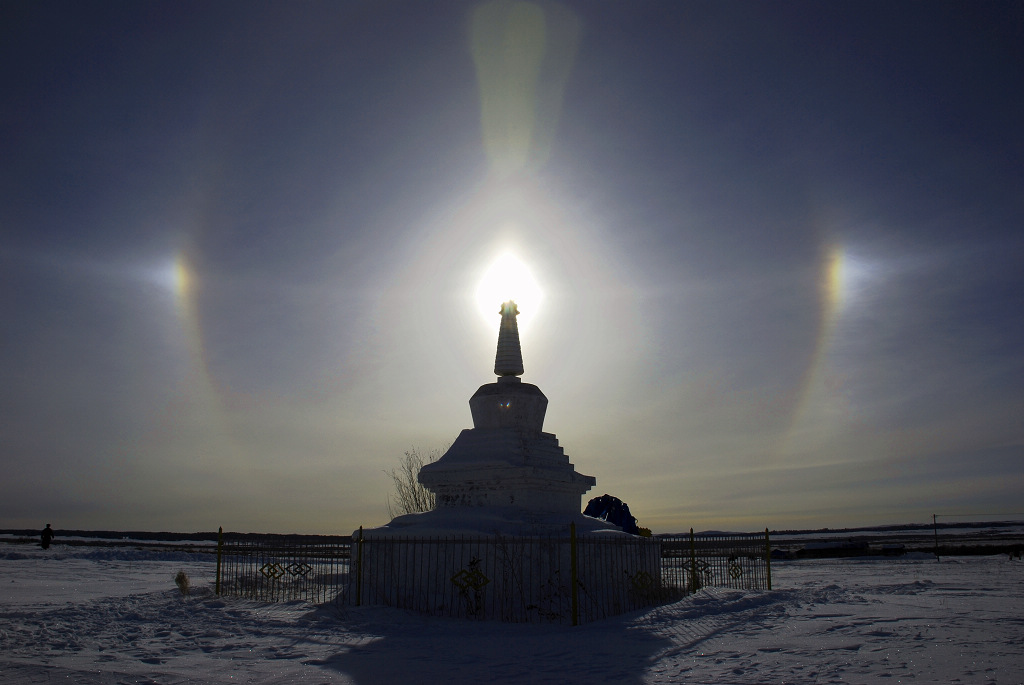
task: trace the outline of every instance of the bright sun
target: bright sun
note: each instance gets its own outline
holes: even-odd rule
[[[535,316],[543,298],[539,285],[526,265],[510,253],[505,253],[500,256],[486,269],[481,277],[476,290],[476,302],[481,315],[489,325],[497,325],[500,307],[502,303],[510,299],[516,302],[521,313],[518,318],[520,325],[527,322]]]

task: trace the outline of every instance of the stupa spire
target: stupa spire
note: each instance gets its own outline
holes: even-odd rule
[[[512,378],[522,375],[524,371],[521,348],[516,317],[519,313],[517,306],[514,301],[510,300],[502,304],[500,313],[502,317],[499,331],[494,371],[496,375],[502,378]]]

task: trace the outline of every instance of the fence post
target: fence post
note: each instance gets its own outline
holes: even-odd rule
[[[765,555],[766,569],[767,589],[772,591],[771,562],[771,553],[769,529],[765,528]]]
[[[218,533],[218,539],[216,563],[215,595],[219,596],[221,593],[221,570],[222,558],[223,536],[223,528],[219,526]]]
[[[357,542],[357,570],[356,605],[361,607],[362,583],[362,561],[363,539],[363,527],[359,526],[359,534]]]
[[[691,526],[690,531],[690,541],[691,563],[691,592],[695,594],[698,590],[697,565],[695,546],[695,541],[693,528]]]
[[[575,522],[570,522],[570,551],[571,601],[572,625],[577,626],[579,622],[578,589],[577,545],[576,531]]]

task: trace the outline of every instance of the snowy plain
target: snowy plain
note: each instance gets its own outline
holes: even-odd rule
[[[785,561],[773,563],[773,591],[706,589],[675,603],[577,627],[466,621],[425,617],[385,608],[318,606],[301,603],[267,604],[213,594],[215,565],[210,554],[56,545],[45,551],[28,543],[0,545],[0,683],[15,685],[58,682],[82,684],[177,683],[736,683],[1024,683],[1024,562],[1000,556],[936,558],[932,557]],[[192,593],[183,597],[172,578],[181,569],[191,577]]]

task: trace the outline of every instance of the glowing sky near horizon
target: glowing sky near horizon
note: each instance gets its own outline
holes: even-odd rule
[[[556,434],[577,470],[599,481],[591,495],[616,494],[654,531],[856,525],[1019,510],[1024,481],[1024,271],[1022,19],[1012,4],[814,3],[344,3],[56,3],[9,3],[2,8],[0,139],[0,465],[0,527],[25,527],[336,532],[384,523],[389,469],[407,448],[439,448],[471,424],[467,400],[492,374],[500,304],[511,295],[518,303],[526,380],[550,398],[545,429]]]

